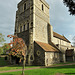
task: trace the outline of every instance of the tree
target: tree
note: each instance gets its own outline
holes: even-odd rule
[[[1,43],[1,46],[4,41],[5,43],[4,36],[1,32],[0,34],[0,45]]]
[[[10,49],[10,48],[9,44],[5,43],[4,44],[2,47],[3,49],[3,54],[6,54],[6,51]]]
[[[75,15],[75,0],[63,0],[63,2],[69,9],[70,15]]]
[[[22,59],[23,61],[23,66],[22,75],[24,75],[24,70],[26,58],[26,53],[27,47],[25,43],[22,38],[18,38],[17,36],[13,35],[8,35],[7,37],[13,38],[13,41],[10,41],[12,42],[8,44],[11,45],[12,43],[13,47],[11,48],[11,52],[10,50],[9,55],[15,56],[19,58],[20,58],[20,63]]]
[[[4,48],[0,47],[0,55],[3,54],[3,49]]]
[[[0,34],[0,46],[3,44],[4,41],[5,43],[4,36],[1,32]],[[3,48],[1,46],[0,49],[0,54],[3,54]]]
[[[70,15],[75,15],[75,0],[63,0],[63,2],[66,6],[67,7],[70,9],[68,10],[70,13]]]

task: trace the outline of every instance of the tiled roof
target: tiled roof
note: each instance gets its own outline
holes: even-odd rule
[[[60,52],[55,48],[53,47],[49,44],[40,42],[35,41],[37,44],[47,52],[50,52],[48,51],[53,52]]]
[[[65,41],[71,43],[67,38],[55,32],[53,32],[53,36],[60,39]]]

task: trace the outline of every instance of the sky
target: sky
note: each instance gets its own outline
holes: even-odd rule
[[[46,0],[50,7],[50,12],[49,10],[50,16],[50,23],[53,27],[53,30],[58,33],[65,36],[72,42],[73,35],[74,37],[75,35],[75,16],[69,15],[71,13],[68,12],[68,8],[63,4],[63,0]],[[17,4],[22,0],[0,0],[0,34],[1,32],[4,36],[5,34],[5,37],[6,43],[10,42],[10,39],[6,37],[8,36],[6,35],[14,34],[15,20],[16,12],[17,8]]]

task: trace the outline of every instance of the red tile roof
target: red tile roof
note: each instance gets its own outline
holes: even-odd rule
[[[65,41],[71,43],[67,38],[55,32],[53,32],[53,36],[60,39]]]
[[[35,41],[37,44],[47,52],[50,52],[48,51],[53,52],[60,52],[58,50],[49,44],[40,42]]]

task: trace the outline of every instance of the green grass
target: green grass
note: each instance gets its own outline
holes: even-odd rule
[[[68,75],[75,75],[75,65],[72,65],[68,66],[63,66],[51,68],[45,68],[39,69],[29,70],[25,71],[25,75],[55,75],[57,73],[62,73]],[[22,66],[16,65],[8,66],[6,65],[9,65],[7,61],[4,60],[4,58],[0,58],[0,66],[6,66],[8,67],[0,67],[0,71],[14,70],[17,69],[22,69]],[[21,71],[17,72],[13,72],[5,73],[0,73],[0,75],[21,75]],[[59,65],[72,63],[74,62],[66,62],[68,63],[64,63],[54,64],[55,65]],[[26,66],[25,68],[40,67],[38,66]]]
[[[75,62],[64,62],[66,63],[61,62],[57,64],[53,64],[54,66],[57,65],[62,65],[66,64],[75,63]]]
[[[22,69],[22,66],[16,65],[10,65],[12,66],[0,67],[0,71],[5,71],[9,70]],[[27,66],[24,68],[28,68],[37,67],[41,67],[39,66]],[[62,63],[58,64],[54,64],[54,65],[58,65],[67,64],[69,63]]]
[[[3,67],[0,67],[0,71],[14,70],[14,69],[22,69],[22,66],[19,66],[19,65],[11,65],[10,67],[7,61],[5,61],[5,58],[3,57],[0,58],[0,66],[3,66]],[[39,67],[39,66],[26,66],[25,68]],[[5,67],[4,66],[5,66]]]
[[[13,66],[1,67],[0,66],[0,71],[5,71],[10,70],[21,69],[22,69],[22,66],[16,65],[11,65]],[[27,66],[24,68],[29,68],[38,67],[40,66]]]
[[[72,65],[68,66],[63,66],[51,68],[45,68],[39,69],[29,70],[25,71],[25,75],[55,75],[57,73],[62,73],[68,75],[75,75],[75,65]],[[0,75],[21,75],[21,71],[17,72],[13,72],[5,73],[1,73]]]

